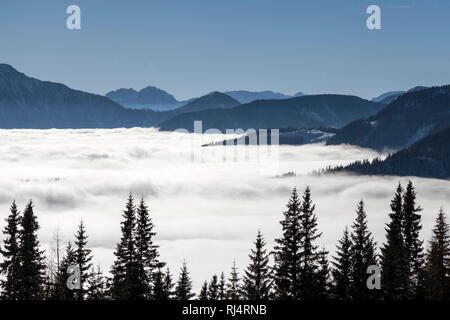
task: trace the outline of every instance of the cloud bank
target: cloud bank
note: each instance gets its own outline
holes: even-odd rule
[[[80,219],[85,221],[95,256],[95,263],[99,262],[107,272],[113,260],[113,251],[120,236],[121,215],[127,196],[131,192],[137,197],[144,197],[148,203],[158,233],[157,240],[161,247],[161,258],[168,263],[172,271],[177,273],[183,259],[187,260],[196,288],[214,273],[228,272],[235,258],[242,272],[248,261],[247,257],[258,229],[262,230],[270,247],[281,232],[280,221],[292,188],[297,187],[301,193],[306,186],[311,186],[320,230],[324,233],[319,242],[332,252],[345,227],[354,221],[357,200],[365,199],[370,228],[379,244],[384,240],[384,229],[391,199],[398,183],[407,184],[407,178],[391,177],[363,177],[344,175],[318,177],[307,175],[313,170],[330,165],[346,164],[355,160],[380,156],[375,151],[347,146],[308,145],[304,146],[279,146],[277,172],[263,170],[265,157],[259,163],[236,160],[223,162],[225,152],[240,153],[250,152],[247,146],[238,146],[226,151],[221,147],[200,148],[200,144],[225,138],[219,135],[204,137],[145,129],[136,128],[105,130],[0,130],[0,216],[6,218],[10,204],[14,198],[22,209],[29,199],[33,199],[41,228],[40,237],[42,245],[50,252],[54,233],[59,227],[65,241],[72,239]],[[435,216],[440,207],[450,210],[450,182],[441,180],[414,178],[419,204],[424,208],[422,237],[428,241]],[[276,178],[277,174],[295,171],[298,176],[286,178]],[[0,228],[6,224],[2,218]],[[191,161],[193,153],[196,159]]]

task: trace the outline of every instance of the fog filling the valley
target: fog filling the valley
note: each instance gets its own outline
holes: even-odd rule
[[[41,227],[39,234],[41,243],[49,256],[52,251],[54,235],[58,226],[65,242],[72,239],[81,218],[85,221],[94,257],[93,264],[99,263],[107,273],[114,259],[113,251],[120,238],[120,224],[127,196],[131,191],[137,200],[143,195],[149,206],[157,234],[156,243],[160,245],[161,259],[167,262],[176,280],[181,263],[186,259],[197,292],[204,280],[223,271],[228,275],[234,259],[241,273],[245,267],[258,229],[263,232],[270,252],[275,238],[281,235],[280,220],[293,187],[298,187],[300,194],[308,184],[311,188],[320,230],[323,234],[318,243],[332,252],[346,225],[351,225],[355,217],[356,204],[361,199],[365,200],[370,229],[379,245],[384,239],[389,205],[399,180],[405,186],[409,179],[396,177],[361,177],[345,175],[321,177],[306,175],[312,170],[378,156],[375,151],[347,146],[325,146],[320,144],[301,146],[279,146],[278,170],[264,170],[264,164],[244,161],[222,161],[224,148],[233,148],[233,152],[245,152],[246,146],[200,148],[199,137],[192,143],[193,135],[163,132],[152,129],[135,129],[91,130],[0,130],[0,209],[2,230],[12,201],[16,200],[21,210],[31,198]],[[422,238],[429,240],[435,217],[440,207],[450,211],[450,182],[442,180],[414,178],[419,204],[424,208]],[[225,136],[211,135],[204,138],[203,143],[219,140]],[[295,177],[275,177],[289,171],[297,172]],[[193,162],[190,155],[194,150],[196,158]],[[264,147],[251,146],[251,150]]]

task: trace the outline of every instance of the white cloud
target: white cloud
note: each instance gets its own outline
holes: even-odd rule
[[[58,225],[66,241],[72,236],[81,217],[85,220],[96,260],[108,271],[113,259],[113,251],[120,236],[121,215],[127,196],[131,191],[137,197],[144,196],[150,207],[155,224],[163,260],[168,261],[172,271],[177,272],[184,258],[187,260],[197,289],[205,278],[222,271],[228,272],[234,258],[242,270],[247,262],[247,256],[258,229],[262,230],[270,246],[280,234],[280,221],[292,188],[296,185],[301,192],[307,185],[311,186],[320,229],[323,233],[320,243],[332,250],[345,225],[351,225],[354,218],[357,201],[362,198],[366,201],[370,228],[380,244],[384,239],[384,228],[391,198],[398,182],[406,183],[408,179],[395,177],[362,177],[343,175],[324,177],[307,176],[309,171],[331,165],[343,164],[359,159],[375,157],[379,155],[370,150],[344,146],[311,145],[298,147],[280,146],[279,173],[294,171],[300,174],[290,178],[274,178],[273,174],[261,174],[257,163],[233,162],[221,162],[224,147],[200,148],[201,142],[196,144],[194,154],[204,162],[190,162],[192,135],[161,132],[151,129],[92,130],[0,130],[0,216],[6,218],[11,201],[15,199],[22,208],[29,199],[33,199],[41,227],[40,240],[47,249]],[[450,211],[450,181],[414,178],[419,203],[423,208],[423,237],[428,240],[435,216],[440,206]],[[218,140],[223,137],[206,137],[204,142]],[[233,149],[243,152],[244,146]]]

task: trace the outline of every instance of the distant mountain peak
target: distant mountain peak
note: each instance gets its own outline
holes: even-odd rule
[[[212,91],[203,96],[208,96],[221,95],[225,95],[224,93],[217,91]]]
[[[172,95],[165,91],[154,86],[147,86],[142,89],[139,92],[132,88],[126,89],[122,88],[108,92],[105,96],[112,100],[125,106],[125,107],[136,108],[146,108],[167,109],[171,109],[178,106],[179,103]]]

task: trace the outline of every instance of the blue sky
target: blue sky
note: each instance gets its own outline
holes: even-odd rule
[[[64,83],[73,88],[102,94],[120,87],[133,87],[139,89],[150,84],[165,89],[180,99],[196,96],[215,90],[271,90],[292,94],[298,91],[309,93],[334,93],[353,94],[368,98],[390,90],[406,89],[418,85],[438,85],[450,83],[450,0],[398,0],[335,0],[331,1],[271,0],[146,0],[114,1],[100,0],[42,1],[2,0],[0,6],[0,62],[13,65],[16,69],[36,78]],[[371,4],[380,5],[382,14],[382,30],[367,30],[366,25],[366,8]],[[82,30],[68,30],[66,26],[66,8],[72,4],[80,5],[82,14]]]

